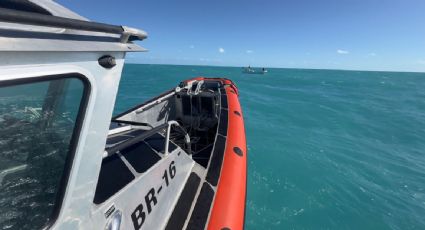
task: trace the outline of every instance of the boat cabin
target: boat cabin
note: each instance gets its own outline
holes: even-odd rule
[[[2,0],[0,4],[0,229],[174,229],[243,229],[246,191],[246,147],[242,113],[238,99],[238,90],[231,80],[220,78],[197,78],[177,83],[176,87],[146,102],[140,104],[114,117],[112,115],[126,53],[147,51],[134,42],[144,40],[148,36],[144,31],[128,27],[92,22],[56,3],[48,0]]]

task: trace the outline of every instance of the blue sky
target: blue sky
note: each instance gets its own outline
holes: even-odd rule
[[[88,1],[76,0],[59,0],[58,2],[83,16],[95,21],[125,25],[142,29],[148,32],[149,38],[140,44],[150,52],[129,54],[127,62],[157,64],[182,64],[232,66],[247,66],[299,68],[416,71],[425,72],[425,0],[273,0],[269,1],[251,0],[217,0],[213,1],[199,0],[178,0],[173,1],[153,0],[132,0],[118,1],[92,0]]]

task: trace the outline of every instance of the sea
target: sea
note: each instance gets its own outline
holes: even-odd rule
[[[246,229],[398,229],[425,229],[425,73],[355,71],[269,68],[265,75],[243,74],[240,67],[223,67],[125,64],[114,113],[116,114],[174,87],[183,80],[198,76],[231,78],[238,86],[245,124],[248,150],[248,181],[245,225]]]

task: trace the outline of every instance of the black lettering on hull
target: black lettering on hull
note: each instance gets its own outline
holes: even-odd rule
[[[143,205],[141,204],[139,204],[136,209],[135,209],[131,215],[132,220],[133,224],[135,230],[139,230],[142,226],[145,220],[146,215],[144,211],[143,210]]]

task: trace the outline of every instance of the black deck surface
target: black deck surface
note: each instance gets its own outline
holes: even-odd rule
[[[214,146],[213,154],[209,168],[208,172],[207,173],[206,180],[214,186],[218,186],[217,185],[219,179],[223,161],[226,142],[226,138],[222,136],[217,136],[217,138],[216,142]]]
[[[193,201],[194,199],[200,183],[200,178],[196,174],[192,172],[174,209],[165,229],[167,230],[182,229],[187,218]]]
[[[204,229],[206,225],[210,210],[212,201],[214,196],[214,192],[213,190],[208,183],[204,182],[196,203],[187,227],[188,230],[195,230]]]
[[[197,163],[201,165],[205,168],[207,168],[209,160],[210,160],[211,152],[213,150],[213,146],[212,144],[207,147],[193,155],[192,157]]]
[[[129,183],[135,178],[133,175],[118,155],[113,155],[113,156],[103,159],[99,177],[96,189],[94,200],[93,202],[96,204],[100,204],[124,187]]]
[[[149,137],[144,140],[154,149],[158,152],[160,153],[164,153],[165,149],[165,137],[159,134],[156,134]],[[177,146],[171,142],[169,144],[169,150],[167,151],[171,152],[177,148]]]
[[[220,117],[220,121],[219,123],[218,132],[220,135],[227,136],[228,122],[228,110],[222,109],[221,108]]]
[[[162,158],[144,142],[141,142],[137,144],[125,149],[121,151],[121,153],[125,158],[132,166],[138,173],[142,173],[146,171],[150,168],[157,162]]]
[[[129,183],[135,178],[129,169],[122,160],[118,154],[116,154],[103,159],[100,173],[94,199],[94,204],[101,204]],[[141,141],[136,144],[121,150],[120,151],[121,155],[125,158],[138,173],[144,173],[162,158],[154,151],[164,152],[165,142],[165,138],[158,133],[157,133],[145,139],[145,141]],[[107,138],[106,149],[110,148],[110,147],[135,137],[147,131],[148,130],[136,129],[131,130],[112,135]],[[177,146],[170,142],[169,149],[170,152],[176,149]]]
[[[227,95],[221,95],[221,107],[224,108],[228,108],[228,104]]]

